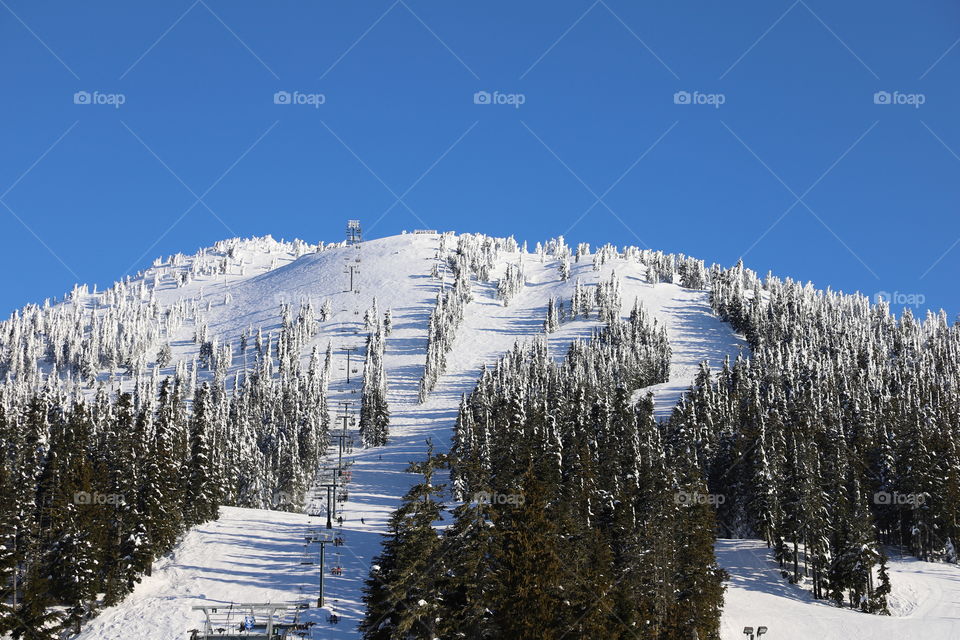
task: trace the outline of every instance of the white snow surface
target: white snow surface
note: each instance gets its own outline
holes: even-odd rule
[[[809,590],[790,584],[782,578],[770,551],[761,540],[717,540],[716,549],[718,561],[731,575],[726,593],[721,632],[722,640],[744,640],[743,627],[767,626],[769,631],[765,638],[776,640],[836,639],[841,640],[950,640],[960,637],[960,569],[955,565],[928,562],[892,555],[889,565],[892,594],[889,606],[892,616],[878,616],[839,608],[826,601],[815,600]]]
[[[330,299],[334,319],[322,324],[313,344],[359,347],[352,361],[350,385],[345,382],[346,356],[336,352],[330,394],[331,412],[340,400],[358,401],[364,339],[363,314],[376,296],[381,311],[392,308],[394,329],[386,341],[385,361],[391,414],[390,443],[380,449],[357,449],[346,457],[353,462],[348,502],[343,506],[345,547],[327,546],[326,608],[304,610],[300,621],[316,623],[314,638],[358,638],[357,625],[363,616],[361,587],[379,547],[387,518],[415,478],[404,470],[410,461],[423,459],[429,437],[442,452],[448,448],[460,395],[471,390],[483,365],[490,365],[516,342],[540,334],[549,296],[560,296],[568,302],[577,276],[585,286],[608,279],[613,269],[621,278],[624,313],[637,298],[667,330],[673,353],[669,382],[653,387],[658,416],[666,417],[705,359],[714,370],[745,348],[745,343],[711,312],[707,293],[670,284],[648,284],[643,264],[615,259],[593,272],[592,255],[572,265],[572,278],[562,283],[555,258],[524,254],[527,285],[506,307],[495,298],[496,280],[508,262],[520,262],[521,254],[503,254],[489,283],[474,283],[473,294],[438,386],[425,404],[417,404],[417,389],[425,358],[427,321],[441,283],[430,275],[441,237],[409,234],[363,242],[361,248],[341,247],[297,257],[277,245],[258,253],[244,249],[248,273],[202,278],[178,288],[163,280],[155,294],[162,305],[201,294],[212,305],[206,315],[211,336],[236,343],[246,327],[277,328],[280,302],[312,300],[315,308]],[[218,520],[194,528],[125,601],[105,611],[83,629],[82,640],[161,639],[183,638],[202,618],[191,606],[254,602],[291,603],[317,597],[317,566],[301,564],[306,531],[322,521],[300,514],[223,507]],[[890,563],[899,618],[880,618],[832,608],[816,602],[782,580],[764,564],[764,552],[753,541],[719,541],[718,558],[732,574],[723,621],[724,638],[742,637],[742,626],[765,624],[775,631],[768,638],[906,638],[925,621],[924,638],[955,638],[953,617],[960,616],[960,575],[952,568],[906,561]],[[548,337],[551,352],[560,359],[572,339],[588,336],[598,325],[595,318],[568,322]],[[174,344],[174,360],[192,357],[196,349],[185,326]],[[359,266],[354,292],[347,292],[345,266]],[[331,576],[328,569],[339,560],[344,575]],[[331,609],[342,617],[336,626],[326,622]]]

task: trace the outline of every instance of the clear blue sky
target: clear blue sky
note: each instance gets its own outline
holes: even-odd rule
[[[752,0],[747,2],[675,1],[426,2],[421,0],[342,2],[186,0],[88,3],[0,0],[0,131],[1,313],[67,291],[76,280],[105,285],[174,251],[189,252],[235,234],[339,241],[347,218],[361,218],[371,237],[422,227],[515,236],[532,242],[563,233],[571,242],[638,244],[729,265],[742,256],[750,267],[846,291],[923,296],[925,307],[960,313],[956,276],[960,262],[960,82],[960,6],[947,0],[901,1]],[[475,104],[481,90],[510,104]],[[279,90],[304,104],[274,104]],[[74,104],[77,91],[90,94],[88,103]]]

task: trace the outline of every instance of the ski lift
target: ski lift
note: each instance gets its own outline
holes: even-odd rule
[[[335,613],[331,613],[328,617],[328,622],[332,624],[338,624],[339,620],[339,616]]]
[[[331,570],[332,575],[338,576],[342,576],[343,575],[343,571],[342,567],[338,566],[334,566]]]

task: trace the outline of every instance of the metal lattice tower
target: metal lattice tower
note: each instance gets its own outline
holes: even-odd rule
[[[362,230],[359,220],[348,220],[346,230],[346,240],[348,245],[353,245],[362,242]]]

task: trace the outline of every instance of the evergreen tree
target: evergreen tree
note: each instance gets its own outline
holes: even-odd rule
[[[443,595],[439,588],[438,576],[444,573],[443,567],[437,565],[442,542],[434,528],[434,523],[441,519],[444,508],[438,500],[444,486],[435,484],[433,478],[440,460],[434,456],[430,444],[426,462],[411,465],[407,471],[420,474],[423,478],[405,494],[399,508],[391,515],[381,554],[372,563],[370,575],[365,582],[364,595],[366,614],[360,628],[367,640],[392,640],[400,638],[419,638],[430,640],[436,637],[438,626],[444,622],[440,617]]]

